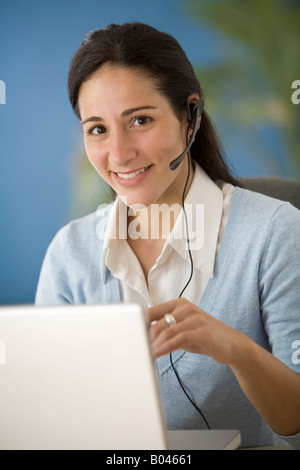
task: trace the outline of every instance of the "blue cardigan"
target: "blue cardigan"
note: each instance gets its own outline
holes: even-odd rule
[[[300,212],[290,204],[236,187],[232,201],[227,224],[215,264],[213,277],[209,281],[199,304],[200,308],[221,321],[244,333],[257,343],[272,353],[293,370],[300,372],[300,366],[293,343],[300,340]],[[36,305],[53,305],[65,303],[107,303],[120,301],[119,283],[106,267],[105,273],[101,273],[101,262],[103,238],[110,208],[110,205],[101,211],[73,221],[59,231],[48,248],[42,268],[36,296]],[[215,362],[209,357],[178,350],[173,353],[173,362],[189,394],[203,412],[212,429],[240,429],[242,437],[242,446],[260,446],[289,444],[300,448],[300,433],[283,439],[269,428],[243,393],[230,368]],[[205,423],[182,391],[170,365],[169,356],[165,356],[156,361],[158,376],[167,423],[169,429],[205,429]]]

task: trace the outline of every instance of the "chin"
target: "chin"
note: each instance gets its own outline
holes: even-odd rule
[[[140,210],[150,206],[155,202],[155,200],[148,197],[142,196],[123,194],[119,194],[119,198],[129,207],[133,208],[136,210]]]

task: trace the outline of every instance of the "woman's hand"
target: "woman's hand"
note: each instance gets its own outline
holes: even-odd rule
[[[157,322],[151,325],[150,330],[153,353],[156,358],[171,352],[177,349],[182,349],[194,353],[203,354],[211,357],[217,362],[230,365],[234,363],[235,358],[242,343],[248,339],[245,335],[214,318],[184,298],[174,300],[160,304],[148,310],[150,322]],[[165,314],[172,314],[177,323],[169,325],[165,318]]]
[[[270,353],[242,333],[226,325],[208,314],[186,300],[183,298],[160,304],[148,310],[150,322],[158,322],[150,326],[153,353],[157,358],[178,349],[209,356],[218,362],[230,366],[245,394],[268,424],[276,432],[283,435],[291,435],[300,431],[300,403],[299,399],[300,381],[300,374],[290,369]],[[176,323],[169,325],[165,318],[166,313],[174,316]]]

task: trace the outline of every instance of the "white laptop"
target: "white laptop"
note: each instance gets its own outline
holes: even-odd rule
[[[21,306],[0,308],[0,450],[62,450],[113,449],[148,450],[234,449],[240,445],[240,432],[233,431],[167,431],[160,396],[148,335],[148,322],[145,314],[138,305],[112,304],[97,306],[85,305],[49,307]]]

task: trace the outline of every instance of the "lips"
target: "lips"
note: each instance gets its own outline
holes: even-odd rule
[[[126,180],[135,178],[137,176],[142,173],[146,171],[150,168],[151,165],[148,166],[130,173],[116,173],[119,178]]]
[[[127,173],[122,173],[112,172],[112,175],[116,182],[121,186],[133,186],[141,183],[148,175],[153,165],[152,164],[150,165],[133,171],[125,172]]]

